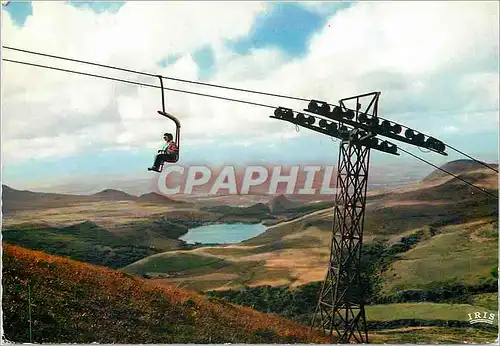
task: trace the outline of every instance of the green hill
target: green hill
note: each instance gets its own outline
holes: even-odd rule
[[[434,282],[455,281],[470,285],[480,284],[483,279],[491,276],[492,269],[498,266],[498,220],[487,219],[460,225],[450,226],[431,230],[434,235],[422,240],[411,249],[399,255],[382,276],[384,284],[384,291],[392,293],[403,290],[424,288]]]
[[[122,269],[126,273],[138,275],[146,275],[153,276],[163,274],[175,273],[179,276],[179,273],[188,274],[195,272],[198,274],[205,269],[209,271],[213,271],[231,264],[227,261],[214,256],[207,256],[191,253],[187,253],[183,252],[179,253],[171,253],[167,252],[145,258]]]
[[[120,272],[9,245],[3,243],[3,326],[5,339],[18,343],[29,342],[28,295],[28,284],[31,291],[31,313],[33,342],[38,343],[230,343],[327,343],[327,339],[309,331],[308,327],[272,314],[264,314],[251,309],[227,303],[216,302],[195,293],[165,285],[156,285]]]
[[[472,160],[464,159],[459,160],[451,161],[441,166],[440,168],[448,172],[455,174],[460,174],[466,172],[471,172],[477,170],[481,170],[486,168],[481,164]],[[448,174],[440,170],[436,170],[423,179],[425,181],[433,181],[448,176]],[[485,163],[493,168],[498,169],[498,164],[491,164]]]
[[[2,237],[5,242],[35,250],[43,251],[53,255],[64,256],[93,264],[108,266],[112,268],[120,268],[143,258],[154,254],[161,250],[182,248],[183,241],[176,239],[187,232],[187,227],[162,219],[137,221],[133,223],[134,232],[118,235],[90,221],[81,222],[64,227],[57,227],[41,223],[25,223],[7,226],[2,229]]]

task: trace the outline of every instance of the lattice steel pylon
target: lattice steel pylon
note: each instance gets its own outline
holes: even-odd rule
[[[339,151],[337,179],[337,192],[334,209],[330,257],[328,269],[323,284],[313,319],[312,326],[324,331],[329,331],[329,335],[334,338],[336,343],[349,343],[353,341],[359,343],[368,343],[368,337],[361,279],[361,257],[363,242],[363,231],[369,166],[370,148],[360,144],[357,135],[358,129],[353,129],[347,138],[341,141]],[[378,94],[375,94],[376,102],[369,104],[374,106],[374,115],[377,116]],[[356,98],[356,108],[359,112],[360,104]],[[320,323],[315,323],[318,318]]]
[[[440,140],[389,120],[378,118],[378,103],[381,92],[372,92],[339,100],[340,106],[336,106],[323,101],[311,100],[304,114],[285,107],[277,107],[272,118],[288,122],[322,134],[341,139],[338,162],[336,203],[334,209],[330,259],[328,267],[312,322],[312,328],[317,328],[324,332],[328,331],[334,342],[341,343],[368,343],[368,335],[364,305],[365,289],[361,276],[362,270],[361,260],[363,243],[363,232],[370,154],[371,149],[393,155],[399,156],[397,145],[377,137],[381,136],[412,145],[446,156],[446,145]],[[367,106],[363,110],[360,100],[366,101]],[[353,107],[346,106],[345,102],[355,102]]]

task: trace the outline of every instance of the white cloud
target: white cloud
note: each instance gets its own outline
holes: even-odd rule
[[[41,137],[28,140],[16,140],[6,141],[2,143],[2,160],[5,162],[16,160],[26,160],[34,157],[41,158],[47,158],[55,156],[65,156],[77,153],[78,149],[78,141],[71,135],[63,135],[58,137]]]
[[[259,2],[231,3],[128,2],[115,14],[106,12],[98,14],[87,8],[76,8],[63,2],[33,2],[33,13],[21,28],[14,25],[9,16],[4,13],[2,23],[2,44],[17,47],[140,70],[155,71],[185,78],[196,78],[198,68],[189,54],[195,49],[205,45],[210,45],[247,34],[257,14],[268,6]],[[2,70],[3,94],[3,151],[11,153],[3,159],[8,163],[10,158],[27,159],[26,155],[16,154],[16,148],[23,139],[37,137],[45,138],[35,145],[44,147],[40,150],[29,151],[36,157],[68,152],[61,147],[58,135],[68,136],[71,143],[79,149],[86,149],[73,133],[87,129],[99,127],[102,122],[114,123],[107,133],[88,131],[89,141],[100,141],[98,136],[103,135],[110,139],[109,146],[114,142],[119,145],[128,140],[138,145],[152,135],[156,135],[166,122],[156,112],[160,107],[160,90],[148,90],[108,81],[3,62]],[[158,85],[158,79],[28,55],[3,49],[3,57],[41,64],[46,64],[91,73],[100,74]],[[168,102],[183,113],[193,114],[192,109],[185,109],[187,98],[169,95]],[[183,56],[174,66],[163,70],[158,69],[157,62],[169,56],[179,54]],[[34,141],[23,144],[30,146]]]
[[[272,92],[329,100],[334,102],[340,98],[372,91],[382,91],[380,103],[381,115],[399,121],[405,120],[404,112],[415,112],[410,125],[427,129],[439,136],[442,126],[431,126],[433,124],[456,122],[462,132],[485,131],[498,127],[498,116],[490,116],[498,113],[499,77],[498,70],[499,32],[498,3],[442,2],[361,2],[348,9],[344,9],[330,19],[323,29],[314,36],[309,47],[309,53],[303,60],[295,60],[269,73],[268,77],[258,83],[250,81],[238,85],[249,85]],[[459,115],[466,111],[478,114],[487,111],[491,115],[478,119],[474,127],[462,122]],[[295,103],[294,107],[301,109],[304,104]],[[437,111],[442,115],[437,119],[433,116]]]
[[[301,6],[305,9],[311,12],[321,15],[326,15],[330,14],[334,11],[344,6],[345,1],[305,1],[301,2],[296,3]]]
[[[266,9],[266,5],[254,2],[228,3],[127,2],[117,13],[96,13],[89,9],[72,7],[62,2],[33,2],[33,13],[22,28],[16,27],[5,13],[2,22],[3,44],[187,79],[196,79],[199,71],[191,55],[195,49],[209,45],[215,52],[216,73],[212,82],[276,93],[336,101],[341,98],[370,91],[382,90],[380,104],[381,115],[438,135],[452,131],[484,131],[498,125],[498,3],[491,2],[360,2],[331,17],[323,29],[313,36],[305,58],[289,60],[285,54],[276,49],[258,49],[243,57],[224,47],[224,41],[247,35],[257,14]],[[34,156],[75,153],[89,146],[99,146],[103,149],[116,148],[156,147],[162,132],[173,131],[172,125],[156,113],[161,106],[160,91],[3,62],[2,109],[4,163],[26,159],[30,156],[18,154],[21,146]],[[167,109],[182,119],[182,133],[186,143],[233,136],[243,143],[271,135],[281,138],[297,135],[292,125],[267,118],[274,112],[270,109],[166,91]],[[308,103],[165,81],[165,87],[189,90],[302,110]],[[4,57],[53,65],[159,85],[158,79],[41,58],[3,50]],[[181,55],[176,64],[160,69],[156,63],[170,55]],[[322,6],[311,4],[318,10],[325,10]],[[308,131],[301,131],[300,135],[313,135]]]
[[[232,59],[226,58],[224,66],[219,62],[221,69],[219,73],[216,77],[217,80],[228,82],[232,84],[236,84],[240,81],[253,81],[257,83],[262,79],[266,79],[275,69],[279,69],[283,64],[287,62],[285,54],[279,50],[274,48],[267,49],[257,49],[251,50],[249,54],[244,56],[238,55],[233,55]]]
[[[235,39],[247,33],[253,22],[255,15],[266,8],[266,4],[258,2],[226,3],[214,2],[191,3],[183,2],[131,1],[124,4],[116,14],[104,12],[97,14],[89,8],[77,8],[62,2],[33,2],[33,15],[29,17],[22,28],[14,27],[7,15],[4,36],[5,44],[17,46],[26,43],[34,50],[44,50],[61,54],[77,56],[85,60],[96,60],[105,62],[121,62],[133,68],[155,67],[157,61],[171,54],[186,54],[202,45],[209,45],[217,43],[222,39]]]

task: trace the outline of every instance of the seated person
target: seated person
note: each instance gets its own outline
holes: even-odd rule
[[[168,133],[165,133],[163,139],[164,137],[165,143],[160,151],[158,149],[158,155],[156,155],[153,167],[148,168],[148,171],[158,171],[161,164],[165,161],[170,159],[174,159],[178,153],[178,148],[173,138],[172,134]]]

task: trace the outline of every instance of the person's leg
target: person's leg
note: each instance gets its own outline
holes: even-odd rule
[[[156,155],[153,167],[148,168],[148,170],[158,170],[160,165],[165,161],[166,155],[164,154],[160,154]]]
[[[166,157],[166,155],[164,154],[158,154],[155,159],[154,167],[158,167],[157,168],[165,161]]]

